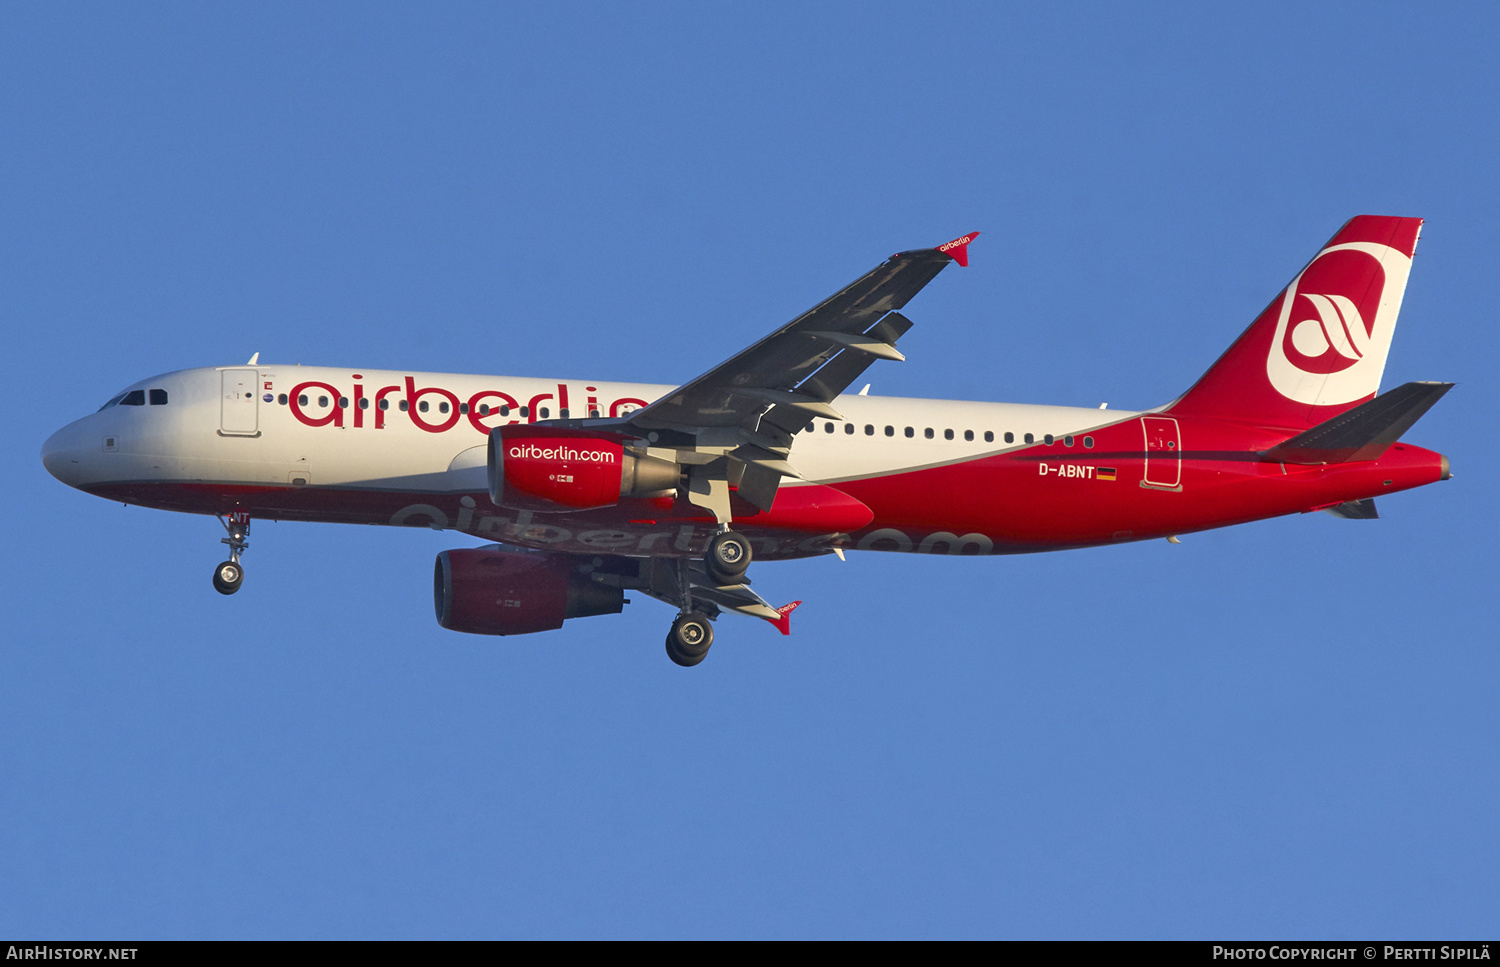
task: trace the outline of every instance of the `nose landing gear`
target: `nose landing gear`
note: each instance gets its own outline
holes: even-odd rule
[[[236,510],[227,516],[218,518],[230,535],[220,541],[230,547],[230,559],[217,565],[213,578],[214,587],[220,594],[229,595],[235,593],[243,582],[244,572],[240,562],[240,556],[248,546],[247,536],[250,526],[250,516],[248,511]]]
[[[233,594],[238,590],[243,580],[243,570],[240,565],[232,561],[225,561],[218,565],[213,576],[213,584],[216,590],[225,595]]]

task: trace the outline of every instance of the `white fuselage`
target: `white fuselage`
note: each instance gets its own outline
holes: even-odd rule
[[[673,390],[671,385],[263,365],[182,370],[139,382],[125,391],[165,391],[164,404],[112,405],[68,425],[47,441],[43,456],[49,471],[74,487],[123,481],[318,487],[435,493],[483,491],[488,429],[509,423],[529,423],[562,417],[620,416]],[[846,423],[818,419],[797,436],[789,460],[807,481],[825,483],[888,474],[968,460],[1119,422],[1133,413],[1083,408],[846,395],[833,402]]]

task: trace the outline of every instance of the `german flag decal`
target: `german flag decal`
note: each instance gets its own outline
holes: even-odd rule
[[[1116,468],[1102,467],[1096,469],[1095,477],[1100,480],[1113,481],[1116,479]]]

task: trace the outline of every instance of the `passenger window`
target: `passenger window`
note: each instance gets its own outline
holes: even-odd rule
[[[288,395],[283,393],[278,396],[278,405],[286,405],[288,401]]]
[[[448,413],[450,408],[449,404],[445,401],[439,403],[439,412],[444,414]]]
[[[519,409],[519,415],[522,417],[529,417],[529,407],[525,406],[521,406]]]
[[[866,424],[865,427],[865,435],[869,436],[875,434],[875,426]]]
[[[490,409],[489,404],[480,404],[478,412],[481,416],[485,416],[489,415]]]
[[[1023,439],[1026,444],[1030,444],[1034,443],[1034,436],[1030,433],[1026,433]]]
[[[933,428],[928,427],[924,431],[924,437],[927,439],[934,439],[935,434]]]
[[[885,428],[885,435],[888,437],[893,437],[895,433],[894,427],[888,424]]]
[[[408,411],[409,407],[409,400],[403,399],[399,401],[398,407],[400,411],[404,412]]]
[[[1085,448],[1090,448],[1090,449],[1094,447],[1094,439],[1090,436],[1085,436],[1083,439],[1083,444]]]
[[[166,390],[162,389],[151,389],[149,392],[149,401],[151,405],[167,405],[168,401],[168,395]]]
[[[1054,437],[1050,434],[1046,434],[1044,437],[1044,445],[1052,445],[1054,442]]]
[[[1014,443],[1014,436],[1013,432],[1007,431],[1004,435],[1004,442],[1008,444]],[[987,433],[987,440],[989,438]]]
[[[501,416],[509,416],[510,412],[510,406],[503,404],[499,408],[499,412]]]
[[[318,405],[321,407],[327,407],[329,404],[329,399],[326,395],[318,397]]]
[[[1074,444],[1074,437],[1070,435],[1064,436],[1064,445],[1067,447],[1072,447]]]
[[[856,432],[854,424],[850,423],[845,423],[844,427],[846,435],[851,435]]]
[[[944,434],[944,439],[950,441],[954,439],[954,431],[951,429],[945,429]]]
[[[595,409],[590,409],[588,412],[588,416],[591,418],[597,418],[601,415],[599,410]]]
[[[429,411],[429,403],[424,400],[421,401],[419,401],[418,406],[419,411],[424,413]]]
[[[305,394],[299,394],[298,399],[298,406],[306,407],[309,403],[309,397]]]
[[[831,422],[825,422],[825,432],[830,434],[834,432],[834,424]]]
[[[360,409],[368,409],[370,404],[369,400],[366,398],[362,398],[358,400],[358,405]]]
[[[467,403],[459,403],[459,412],[462,414],[467,414],[469,411],[469,407]]]
[[[973,442],[974,438],[974,432],[971,430],[965,430],[964,437],[965,441]]]
[[[339,408],[348,408],[349,402],[348,398],[340,396],[338,402]]]
[[[986,430],[984,434],[984,438],[985,442],[989,443],[994,441],[994,432]],[[1010,434],[1006,433],[1006,438],[1008,442],[1010,438]]]
[[[389,409],[389,400],[383,398],[378,401],[378,409],[385,411]]]
[[[145,405],[145,391],[137,389],[129,392],[124,395],[120,401],[120,405],[135,406]]]
[[[904,430],[905,437],[910,438],[914,438],[914,428],[910,426],[906,426]]]
[[[561,419],[569,419],[569,408],[563,408],[559,410],[559,415]]]

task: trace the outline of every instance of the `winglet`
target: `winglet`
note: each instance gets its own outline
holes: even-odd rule
[[[962,267],[968,267],[967,245],[981,233],[976,231],[955,239],[937,247],[937,251],[946,254]]]
[[[775,610],[781,617],[772,623],[776,626],[782,635],[789,635],[790,617],[791,613],[803,602],[799,600],[775,609]]]

